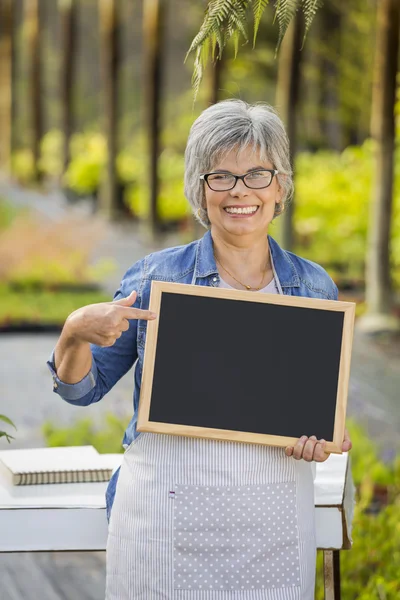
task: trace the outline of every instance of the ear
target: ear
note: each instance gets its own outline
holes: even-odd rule
[[[277,179],[278,187],[277,194],[278,192],[279,202],[282,202],[284,195],[283,181],[286,177],[286,175],[284,174],[278,174]]]

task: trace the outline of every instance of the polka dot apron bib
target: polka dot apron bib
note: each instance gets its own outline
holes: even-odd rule
[[[141,433],[127,449],[120,473],[110,520],[107,548],[107,569],[106,600],[314,600],[316,549],[313,475],[310,464],[286,456],[283,448],[147,433]]]

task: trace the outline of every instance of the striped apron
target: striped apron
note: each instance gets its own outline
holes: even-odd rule
[[[313,475],[310,463],[286,456],[283,448],[142,432],[126,450],[118,481],[109,526],[107,557],[106,600],[314,600],[316,549]]]

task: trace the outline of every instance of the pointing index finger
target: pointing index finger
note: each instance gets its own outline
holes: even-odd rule
[[[126,319],[133,319],[152,320],[156,318],[157,314],[149,310],[145,310],[136,308],[128,307],[118,306],[118,311],[121,316]]]

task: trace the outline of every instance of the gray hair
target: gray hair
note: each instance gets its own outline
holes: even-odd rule
[[[205,206],[205,197],[204,182],[199,175],[211,171],[231,150],[236,149],[238,154],[244,149],[251,146],[254,153],[259,153],[261,160],[269,160],[279,172],[278,181],[283,190],[282,209],[278,214],[282,213],[292,197],[294,189],[290,159],[289,143],[284,126],[276,111],[268,104],[261,102],[251,105],[237,98],[218,102],[204,110],[192,125],[189,135],[185,152],[184,193],[190,204],[196,219],[207,229],[210,224]]]

